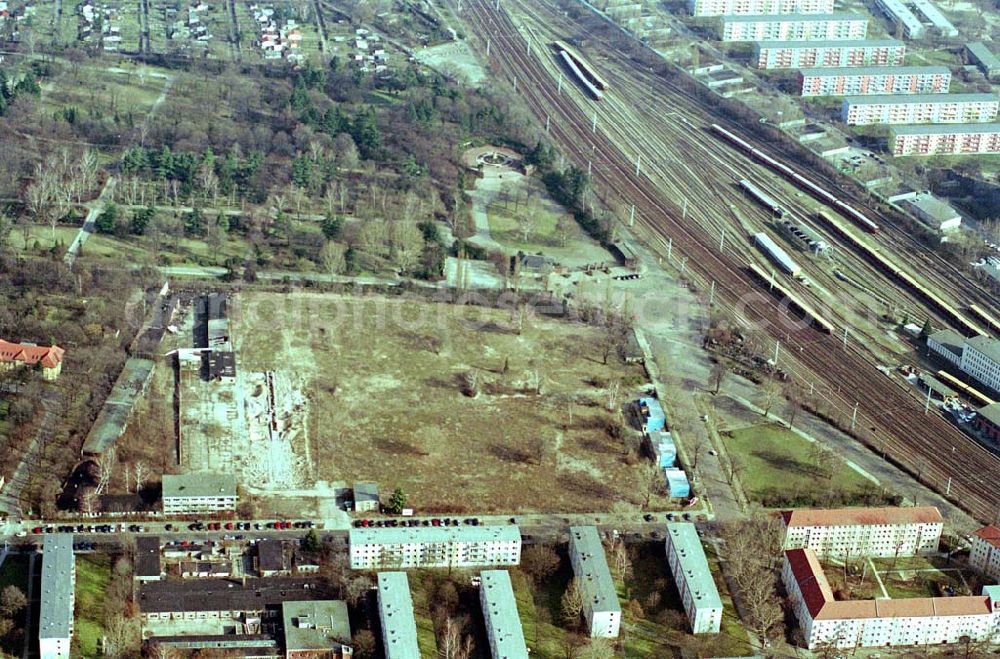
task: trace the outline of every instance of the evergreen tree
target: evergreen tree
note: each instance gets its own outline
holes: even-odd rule
[[[323,221],[321,225],[321,229],[324,236],[329,240],[335,240],[340,237],[342,230],[342,219],[335,215],[328,215]]]
[[[407,497],[401,488],[397,487],[392,493],[388,507],[389,511],[395,514],[400,514],[406,506]]]
[[[111,234],[115,233],[118,217],[118,207],[113,203],[109,203],[101,214],[99,214],[95,222],[95,227],[100,234]]]

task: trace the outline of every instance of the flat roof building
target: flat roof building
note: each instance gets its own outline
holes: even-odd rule
[[[42,552],[42,570],[40,600],[40,613],[38,635],[40,655],[42,659],[69,659],[74,623],[75,581],[76,575],[72,534],[54,534],[44,536]]]
[[[494,658],[511,659],[528,659],[528,653],[509,573],[504,570],[487,570],[480,573],[480,600],[491,651]]]
[[[947,203],[928,193],[922,193],[902,203],[922,222],[930,228],[939,232],[951,231],[960,227],[963,217]]]
[[[287,601],[282,603],[282,614],[285,654],[286,659],[341,659],[352,656],[352,638],[347,605],[343,600],[314,600],[312,601]]]
[[[834,0],[688,0],[688,6],[692,16],[699,17],[731,15],[764,15],[787,14],[828,14],[834,11]]]
[[[977,66],[987,78],[993,78],[1000,74],[1000,60],[989,49],[986,45],[981,42],[975,42],[966,45],[966,53],[969,62]]]
[[[1000,123],[982,123],[978,124],[907,125],[893,126],[890,131],[889,144],[890,153],[895,156],[916,156],[1000,153]]]
[[[290,574],[285,558],[284,545],[281,539],[265,538],[259,540],[255,546],[256,553],[255,562],[255,569],[261,577],[268,577]]]
[[[234,476],[204,472],[195,472],[181,475],[164,474],[162,478],[162,494],[164,515],[179,515],[226,512],[235,510],[237,502],[237,483]]]
[[[158,536],[140,536],[136,541],[136,552],[134,578],[140,581],[157,581],[162,578],[161,551],[160,540]]]
[[[986,336],[976,336],[965,339],[960,366],[961,370],[989,388],[1000,392],[1000,341]]]
[[[790,15],[770,16],[722,16],[720,23],[720,39],[725,42],[736,41],[787,41],[818,40],[857,40],[866,37],[869,19],[859,14],[846,12],[844,13],[816,14],[801,16]]]
[[[946,66],[913,66],[911,67],[867,67],[851,68],[829,67],[806,68],[799,71],[800,88],[802,97],[853,95],[946,94],[950,88],[951,72]]]
[[[842,120],[849,125],[989,122],[995,120],[1000,109],[1000,97],[994,94],[971,93],[967,94],[933,94],[849,96],[844,99],[842,107]]]
[[[751,61],[756,68],[770,70],[779,69],[818,67],[898,66],[903,64],[906,48],[903,42],[893,39],[877,39],[862,40],[830,41],[821,40],[809,41],[760,41],[755,43]]]
[[[583,598],[583,613],[591,637],[616,638],[620,633],[621,611],[614,583],[609,570],[603,546],[596,527],[592,526],[578,526],[570,528],[569,554],[575,577]]]
[[[379,572],[378,577],[378,602],[383,644],[386,659],[421,659],[417,641],[417,633],[411,594],[406,573],[402,572]]]
[[[519,528],[514,525],[499,526],[364,528],[351,529],[349,533],[351,569],[402,569],[422,567],[482,567],[496,565],[518,565],[520,561],[521,539]]]
[[[1000,527],[989,525],[980,529],[973,534],[973,540],[969,560],[971,566],[983,572],[990,578],[996,581],[1000,581]]]
[[[824,557],[895,557],[929,554],[937,551],[943,527],[943,518],[936,507],[883,507],[879,508],[808,509],[787,510],[781,513],[781,520],[785,529],[784,549],[807,548]]]
[[[715,634],[720,632],[723,607],[716,585],[695,526],[690,523],[668,523],[665,543],[666,555],[668,563],[694,634],[708,633]]]
[[[910,0],[917,13],[924,17],[939,32],[941,36],[952,38],[957,37],[959,33],[957,29],[940,11],[930,0]]]
[[[924,27],[922,23],[906,4],[900,0],[875,0],[875,6],[892,22],[902,27],[903,34],[906,38],[917,39],[924,35]]]
[[[986,586],[981,596],[964,596],[902,599],[836,600],[822,567],[812,549],[793,549],[785,552],[782,578],[809,649],[830,646],[837,648],[919,646],[959,643],[966,635],[974,642],[996,642],[1000,637],[1000,587]]]
[[[943,329],[928,335],[927,340],[928,349],[941,357],[955,366],[960,367],[965,340],[963,335],[954,330],[948,329]]]

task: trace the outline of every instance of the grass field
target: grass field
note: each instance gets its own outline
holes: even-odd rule
[[[18,588],[27,595],[28,583],[28,570],[29,560],[26,555],[21,555],[9,554],[0,568],[0,590],[14,584]]]
[[[829,472],[825,472],[817,466],[811,454],[813,444],[785,428],[774,424],[761,424],[725,433],[723,438],[727,451],[745,467],[740,477],[748,498],[773,506],[777,496],[803,500],[800,505],[809,505],[809,501],[820,502],[829,497],[861,497],[876,487],[874,483],[858,473],[837,457],[830,458]]]
[[[619,405],[645,380],[640,367],[621,364],[614,355],[603,365],[601,343],[604,332],[596,328],[538,316],[529,317],[519,335],[508,311],[438,304],[408,299],[327,295],[297,291],[294,297],[265,293],[242,293],[235,325],[240,368],[255,371],[287,369],[303,385],[307,398],[311,461],[319,478],[334,481],[377,480],[384,492],[401,486],[419,511],[460,511],[608,510],[615,505],[642,504],[638,465],[627,463],[621,439],[613,439],[607,425],[617,417],[604,409],[609,382],[622,381]],[[667,501],[653,498],[653,506],[665,506]],[[467,383],[475,379],[475,396]]]
[[[81,657],[101,657],[98,647],[99,640],[104,633],[103,624],[105,594],[111,580],[111,557],[105,554],[88,554],[79,556],[76,561],[77,578],[76,585],[76,615],[74,635]]]

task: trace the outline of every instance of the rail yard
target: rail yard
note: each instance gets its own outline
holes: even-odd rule
[[[739,137],[751,150],[713,136],[706,102],[662,69],[666,67],[638,45],[600,36],[617,29],[594,15],[572,20],[547,4],[530,6],[510,0],[499,7],[489,2],[464,2],[461,15],[481,41],[491,40],[490,66],[516,89],[557,146],[580,167],[589,171],[607,206],[634,209],[635,231],[705,290],[713,286],[715,303],[727,307],[742,322],[760,328],[783,348],[781,368],[834,404],[873,448],[941,491],[946,490],[979,518],[993,518],[999,505],[994,485],[1000,478],[1000,460],[937,414],[925,414],[913,393],[878,370],[886,358],[881,329],[861,322],[881,298],[904,309],[909,316],[956,327],[968,334],[984,331],[957,309],[976,305],[987,312],[993,307],[986,290],[918,244],[885,213],[866,206],[862,194],[843,189],[831,175],[811,171],[792,188],[781,180],[789,173],[769,166],[763,155],[777,162],[797,162],[793,145],[773,144],[730,122],[716,119],[719,128]],[[781,284],[831,332],[829,337],[809,323],[784,318],[785,306],[762,292],[754,279],[767,272],[766,256],[754,253],[749,237],[767,227],[760,207],[732,183],[748,179],[791,213],[803,218],[834,210],[870,234],[870,240],[853,239],[840,222],[819,224],[827,241],[837,249],[837,272],[860,283],[855,291],[815,263],[807,263],[803,274],[812,285],[799,285],[790,279]],[[563,39],[576,44],[582,57],[603,70],[611,82],[600,103],[561,82],[559,61],[539,45]],[[896,265],[890,254],[906,254],[908,269]],[[939,460],[943,447],[956,447],[947,463]],[[810,188],[839,191],[832,200]],[[955,300],[950,302],[927,282],[932,281]],[[589,43],[601,45],[591,53],[584,45]],[[520,24],[507,11],[515,6]]]

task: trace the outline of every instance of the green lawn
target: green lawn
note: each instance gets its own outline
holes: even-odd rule
[[[512,248],[529,253],[541,251],[548,247],[560,246],[564,242],[578,239],[581,233],[575,221],[560,207],[546,200],[534,208],[534,221],[526,241],[520,227],[519,218],[530,212],[522,201],[516,211],[513,201],[506,204],[499,202],[493,203],[486,211],[491,234],[494,239]],[[564,218],[559,229],[564,233],[562,241],[557,235],[557,228],[560,218]]]
[[[77,577],[76,582],[76,615],[74,635],[76,637],[78,650],[83,657],[99,657],[98,645],[99,640],[104,633],[103,626],[105,595],[111,580],[111,557],[105,554],[80,555],[76,562]]]
[[[436,637],[430,610],[430,604],[428,600],[429,584],[432,575],[427,572],[416,571],[408,574],[413,602],[415,620],[416,622],[418,646],[421,656],[432,657],[438,656]]]
[[[847,504],[863,502],[866,498],[879,497],[881,490],[876,484],[864,477],[834,455],[827,459],[829,471],[825,472],[817,466],[812,452],[814,444],[781,426],[766,423],[722,434],[727,451],[744,467],[740,477],[747,497],[770,507],[794,505]]]
[[[9,554],[0,568],[0,590],[10,585],[16,586],[27,595],[28,585],[28,568],[29,560],[26,555],[21,555]]]
[[[546,659],[558,659],[564,656],[563,641],[567,634],[567,630],[559,624],[561,620],[560,603],[563,594],[572,576],[572,572],[568,565],[568,560],[564,560],[561,569],[544,583],[535,588],[531,580],[519,570],[511,571],[511,578],[526,644],[533,658]]]

